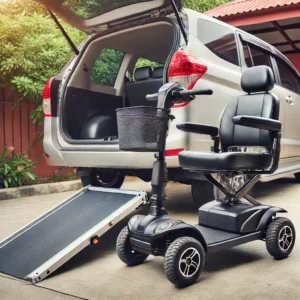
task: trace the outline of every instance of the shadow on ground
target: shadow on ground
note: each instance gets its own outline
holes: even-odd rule
[[[51,275],[50,277],[78,268],[85,264],[92,262],[100,258],[103,259],[112,254],[115,250],[116,240],[118,235],[121,230],[127,223],[131,216],[135,214],[148,214],[148,205],[136,211],[119,223],[106,234],[102,236],[99,245],[95,246],[90,246],[75,256],[69,261]],[[249,252],[238,249],[238,250],[234,249],[225,250],[220,252],[207,255],[205,266],[205,271],[215,272],[226,269],[235,267],[239,265],[253,262],[261,259],[264,257],[257,253]],[[166,201],[165,206],[170,214],[170,215],[175,214],[175,215],[182,214],[192,218],[197,219],[197,208],[193,203],[190,191],[190,186],[182,185],[175,183],[177,184],[170,184],[167,189],[168,200]],[[265,183],[258,183],[253,190],[253,196],[265,203],[265,197],[272,197],[272,194],[285,193],[285,191],[293,187],[296,183],[295,178],[287,178]],[[151,268],[156,268],[162,272],[163,272],[163,266],[160,260],[150,262]],[[106,241],[102,244],[101,241]],[[268,201],[266,198],[266,205]]]

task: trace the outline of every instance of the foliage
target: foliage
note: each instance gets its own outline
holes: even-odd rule
[[[91,72],[91,81],[96,84],[99,84],[107,86],[114,86],[115,81],[122,61],[124,56],[124,52],[109,48],[104,48],[99,57],[96,61],[94,66]]]
[[[3,154],[0,155],[0,188],[18,187],[21,186],[24,180],[35,180],[36,177],[30,171],[34,168],[34,164],[28,159],[27,155],[23,154],[17,155],[14,154],[14,148],[12,147],[7,148],[9,149],[5,148]]]
[[[183,3],[184,3],[184,7],[201,12],[204,12],[214,8],[228,2],[233,1],[231,0],[184,0]]]
[[[31,117],[35,123],[42,123],[43,117],[41,103],[43,87],[48,79],[58,74],[71,58],[73,54],[68,44],[43,6],[32,0],[10,0],[8,1],[0,1],[0,87],[5,85],[12,84],[15,89],[19,91],[22,97],[28,97],[33,103],[37,103],[38,107]],[[92,82],[110,85],[115,79],[115,72],[119,67],[119,61],[122,56],[120,52],[106,51],[96,63],[91,76]],[[66,0],[64,4],[67,8],[74,10],[79,15],[86,18],[102,12],[99,7],[99,0]],[[202,12],[229,1],[223,0],[184,0],[184,6]],[[77,46],[88,36],[60,20],[63,26]],[[147,65],[156,66],[158,65],[155,63],[140,59],[135,67],[139,67]],[[109,3],[109,5],[119,5],[117,1]],[[137,0],[127,0],[127,2],[135,3]],[[115,63],[108,65],[107,61]]]
[[[79,16],[85,19],[90,19],[95,17],[99,15],[126,5],[134,4],[139,2],[139,0],[128,0],[124,1],[124,0],[119,1],[93,0],[65,0],[63,4],[65,7],[73,11]]]
[[[20,14],[27,15],[31,15],[35,12],[41,14],[48,15],[48,13],[44,6],[37,3],[37,2],[29,0],[8,0],[0,3],[0,15],[4,15],[8,16],[13,17]]]
[[[137,62],[135,66],[135,68],[139,68],[145,66],[149,66],[153,68],[158,67],[163,65],[156,62],[151,61],[143,58],[140,58]]]
[[[42,6],[30,0],[14,0],[6,2],[0,2],[0,86],[4,86],[12,83],[13,87],[19,91],[22,97],[28,97],[34,103],[41,104],[42,92],[46,81],[60,72],[73,55],[70,47],[53,21]],[[86,35],[66,23],[61,22],[77,46],[86,38]],[[37,110],[32,116],[36,122],[41,122],[43,118],[40,105]]]

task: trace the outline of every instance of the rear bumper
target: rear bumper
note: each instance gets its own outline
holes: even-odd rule
[[[152,169],[154,160],[154,153],[148,153],[126,152],[119,151],[119,147],[115,144],[109,145],[80,145],[74,149],[70,147],[63,147],[57,137],[57,118],[45,118],[44,127],[44,151],[47,155],[47,163],[52,166],[79,167],[102,168],[125,169]],[[185,148],[184,140],[180,135],[175,137],[176,138],[168,143],[168,149]],[[169,169],[170,168],[178,168],[179,166],[178,156],[166,158]]]

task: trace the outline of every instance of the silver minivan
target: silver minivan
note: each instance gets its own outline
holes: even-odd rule
[[[267,181],[293,173],[300,182],[300,95],[299,74],[289,60],[275,48],[261,40],[236,28],[192,10],[181,8],[181,1],[157,0],[92,1],[72,0],[38,0],[43,4],[72,25],[89,34],[87,41],[78,49],[73,45],[76,55],[59,75],[49,81],[45,87],[43,105],[45,118],[44,133],[44,147],[48,164],[55,166],[76,167],[84,185],[90,184],[106,187],[121,187],[125,176],[137,176],[145,181],[150,181],[153,158],[151,153],[123,152],[119,150],[116,109],[122,107],[156,105],[146,100],[146,95],[156,93],[165,82],[179,81],[187,88],[211,88],[214,92],[213,96],[202,97],[197,101],[172,107],[172,114],[175,118],[169,132],[166,151],[169,180],[192,185],[193,200],[200,204],[215,197],[212,186],[203,177],[180,169],[178,161],[178,153],[183,150],[209,150],[213,145],[210,139],[206,136],[185,133],[176,129],[176,123],[189,122],[205,123],[218,126],[225,105],[234,97],[243,93],[240,86],[241,73],[250,66],[267,65],[273,69],[276,80],[276,87],[272,91],[280,97],[280,119],[283,124],[282,150],[279,168],[274,174],[262,177],[262,181]],[[222,179],[236,189],[245,181],[243,177],[238,176],[234,178]],[[248,148],[240,151],[253,151]]]

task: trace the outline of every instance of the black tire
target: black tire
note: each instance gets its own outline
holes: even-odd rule
[[[164,263],[164,267],[166,276],[171,283],[178,287],[184,287],[192,284],[196,282],[200,275],[204,265],[205,261],[205,253],[203,247],[199,241],[191,237],[181,237],[173,241],[167,250],[165,256]],[[186,262],[180,263],[181,259],[185,259]],[[194,260],[189,257],[194,254]],[[191,259],[189,262],[188,259]]]
[[[293,249],[296,237],[295,230],[293,223],[289,219],[281,217],[278,217],[273,219],[270,223],[267,228],[266,235],[266,246],[268,251],[270,255],[279,260],[282,259],[287,258]]]
[[[199,207],[215,199],[214,190],[213,186],[210,182],[206,181],[199,181],[196,180],[192,181],[191,189],[192,193],[192,197],[193,201],[197,207]]]
[[[300,182],[300,172],[296,173],[295,172],[294,176],[297,182]]]
[[[94,186],[106,188],[120,188],[123,184],[125,178],[126,177],[117,172],[111,173],[102,172],[97,170],[92,170],[90,174],[91,184]]]
[[[117,240],[116,248],[118,256],[119,256],[120,260],[129,266],[135,266],[141,264],[145,261],[148,256],[147,254],[142,253],[132,250],[130,243],[129,236],[129,234],[127,226],[123,228],[118,237]]]

